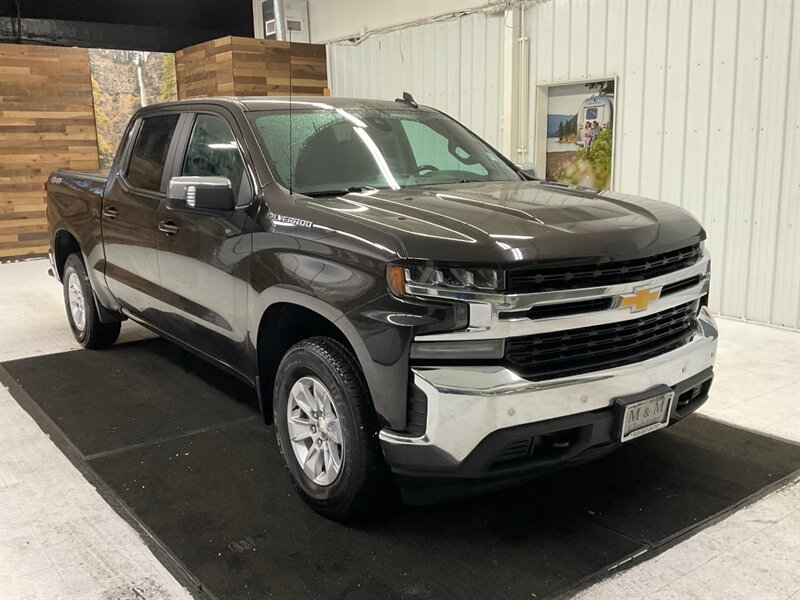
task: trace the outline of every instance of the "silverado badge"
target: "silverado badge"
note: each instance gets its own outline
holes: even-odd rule
[[[311,221],[294,217],[291,217],[275,213],[270,211],[266,216],[274,221],[302,227],[312,228],[315,224]]]
[[[660,287],[654,288],[643,287],[635,289],[632,293],[619,295],[618,309],[630,308],[632,312],[640,312],[646,310],[651,302],[657,301],[660,297],[662,288]]]

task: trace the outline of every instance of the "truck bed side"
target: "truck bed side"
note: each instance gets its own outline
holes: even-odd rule
[[[47,181],[47,204],[46,213],[49,229],[52,258],[55,274],[60,281],[63,270],[64,262],[68,255],[80,249],[83,255],[92,286],[102,304],[107,291],[102,270],[104,257],[101,229],[101,219],[103,195],[109,172],[105,170],[80,171],[56,170],[51,173]]]

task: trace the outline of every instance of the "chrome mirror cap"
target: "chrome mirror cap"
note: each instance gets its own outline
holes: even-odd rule
[[[171,178],[169,184],[168,199],[172,201],[183,202],[187,208],[223,211],[232,211],[235,207],[235,201],[231,182],[228,178],[212,176],[181,176]]]

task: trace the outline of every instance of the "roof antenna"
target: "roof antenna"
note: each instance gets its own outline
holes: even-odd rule
[[[403,103],[407,104],[416,109],[419,106],[412,95],[408,92],[403,92],[402,97],[395,99],[395,102]]]
[[[290,195],[293,195],[294,179],[294,169],[292,121],[293,88],[292,75],[292,51],[291,30],[284,26],[288,33],[289,49],[289,132],[289,158],[290,178],[289,187]],[[284,18],[282,14],[281,16],[282,20]]]

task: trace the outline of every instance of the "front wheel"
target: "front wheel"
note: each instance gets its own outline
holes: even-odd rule
[[[275,384],[273,406],[277,440],[289,474],[303,498],[313,509],[329,518],[346,521],[365,517],[381,504],[379,499],[392,491],[392,486],[377,440],[377,422],[371,407],[370,397],[357,360],[345,346],[332,338],[318,337],[301,341],[288,351],[279,366]]]
[[[120,322],[104,323],[100,321],[97,308],[94,301],[94,296],[84,264],[78,254],[72,254],[66,259],[63,276],[64,299],[70,327],[75,338],[81,346],[91,349],[99,349],[112,345],[118,338],[121,326]]]

